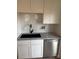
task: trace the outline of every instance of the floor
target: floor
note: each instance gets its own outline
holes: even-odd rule
[[[52,57],[45,57],[41,58],[23,58],[26,59],[60,59],[62,58]],[[18,57],[17,59],[19,59]]]
[[[53,58],[49,57],[51,58],[30,58],[33,59],[60,59],[58,58]]]
[[[54,58],[33,58],[36,59],[56,59]]]

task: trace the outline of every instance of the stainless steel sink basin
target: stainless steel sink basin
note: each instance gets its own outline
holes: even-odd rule
[[[22,34],[20,38],[40,38],[41,37],[40,33],[35,33],[31,34]]]

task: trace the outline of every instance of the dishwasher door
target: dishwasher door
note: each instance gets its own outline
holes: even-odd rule
[[[56,56],[57,50],[58,41],[56,40],[49,39],[45,39],[44,42],[44,48],[43,53],[43,57],[49,57]]]

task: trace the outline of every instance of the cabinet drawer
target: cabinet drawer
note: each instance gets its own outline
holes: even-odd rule
[[[25,40],[21,41],[17,41],[17,45],[19,45],[30,44],[30,40]]]
[[[43,42],[43,39],[38,39],[40,40],[36,39],[38,40],[34,39],[36,40],[31,40],[31,44],[40,45],[41,44],[42,46]]]

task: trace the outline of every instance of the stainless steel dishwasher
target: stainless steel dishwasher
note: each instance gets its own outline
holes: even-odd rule
[[[43,57],[49,57],[56,56],[57,50],[58,40],[46,39],[44,41],[44,46],[43,53]]]

